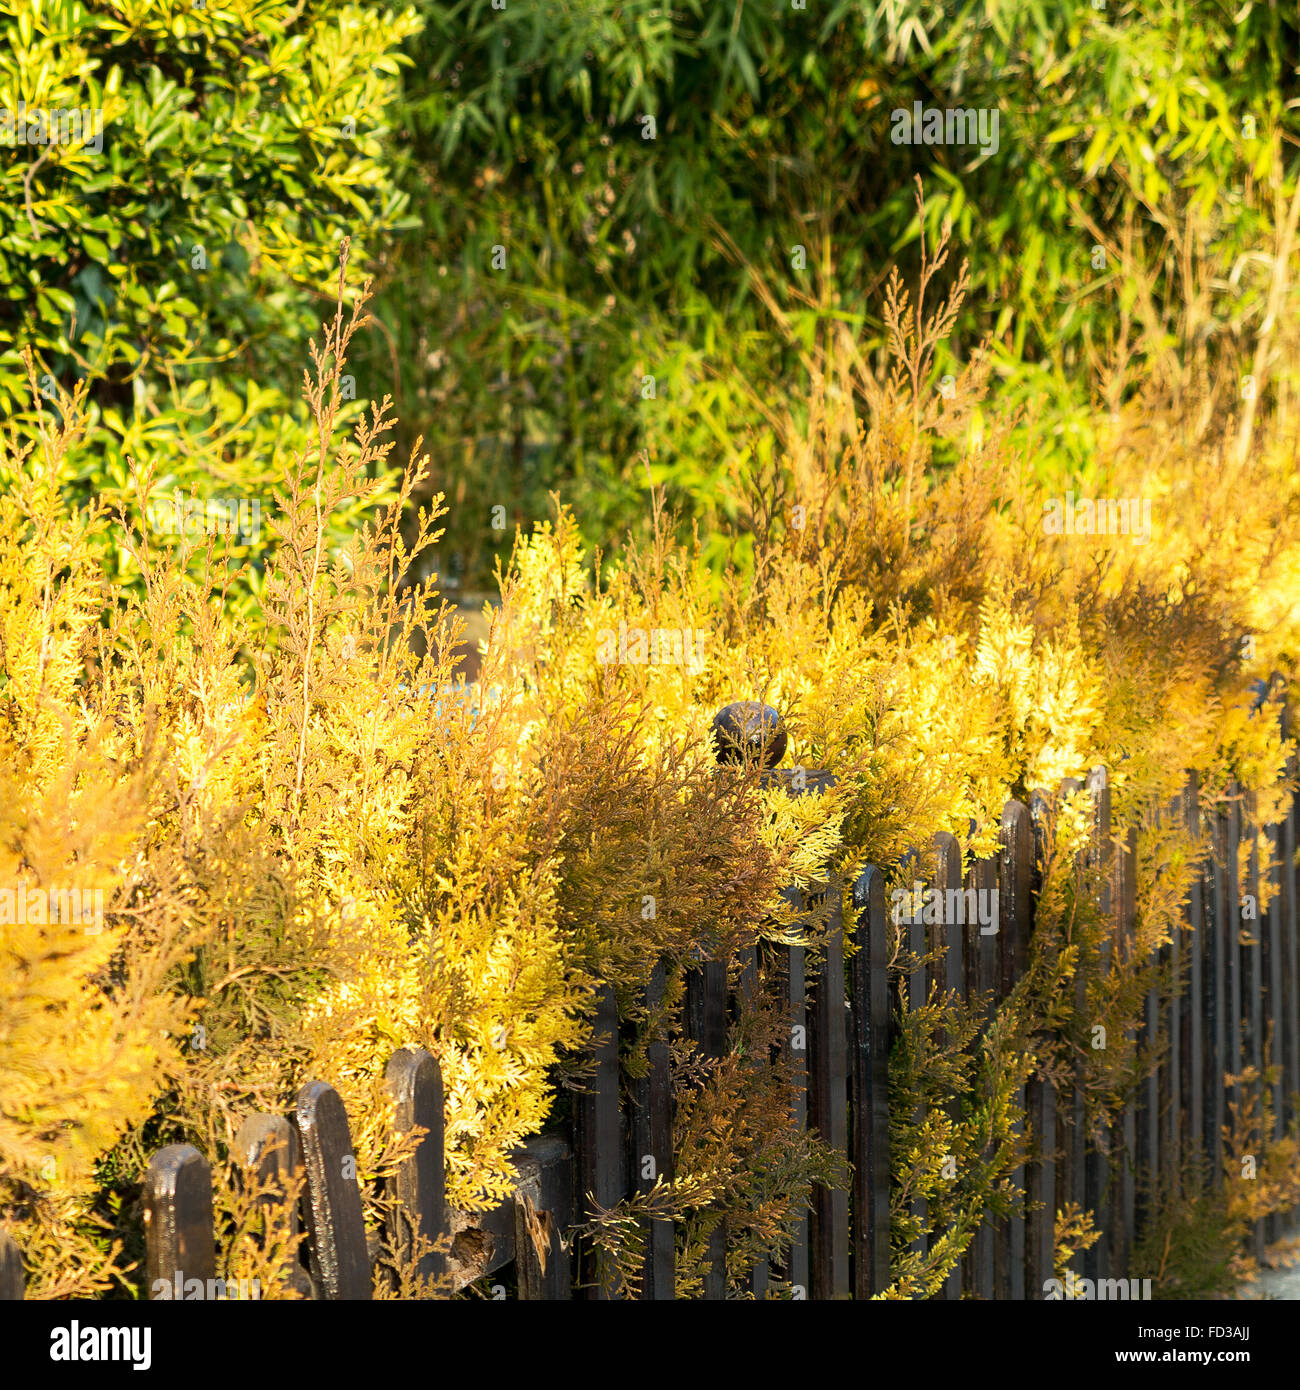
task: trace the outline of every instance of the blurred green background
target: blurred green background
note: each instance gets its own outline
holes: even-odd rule
[[[746,456],[765,442],[768,412],[805,408],[809,351],[831,323],[848,323],[867,352],[881,343],[881,288],[893,263],[915,275],[919,230],[913,176],[923,175],[927,236],[953,219],[955,251],[935,287],[941,292],[968,256],[972,286],[939,374],[991,339],[999,401],[1023,410],[1037,468],[1085,475],[1096,416],[1156,383],[1173,393],[1230,390],[1239,358],[1258,332],[1295,176],[1297,11],[1269,4],[1008,0],[942,5],[916,0],[746,0],[665,8],[638,0],[480,0],[389,9],[324,0],[170,3],[31,0],[3,6],[0,107],[103,110],[103,150],[45,143],[0,146],[0,410],[18,416],[31,408],[20,351],[28,343],[61,385],[88,378],[91,427],[75,461],[85,497],[121,498],[128,455],[154,463],[161,488],[269,499],[277,459],[306,442],[301,386],[309,338],[330,310],[340,238],[351,237],[351,290],[375,276],[374,318],[352,363],[357,410],[391,393],[401,420],[395,466],[420,436],[450,505],[438,566],[451,592],[481,593],[515,530],[549,514],[551,491],[573,505],[589,539],[608,548],[648,520],[647,467],[720,561]],[[998,111],[998,147],[893,143],[891,112],[923,106]],[[256,593],[267,536],[236,548],[237,590]]]

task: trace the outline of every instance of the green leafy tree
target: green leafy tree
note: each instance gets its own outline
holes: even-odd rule
[[[0,69],[0,413],[20,415],[31,408],[19,349],[34,348],[47,401],[79,379],[88,382],[89,427],[71,462],[82,497],[125,495],[128,455],[155,467],[156,496],[189,495],[272,506],[273,455],[300,447],[307,427],[299,396],[306,342],[328,309],[330,273],[345,235],[362,265],[401,220],[407,197],[396,187],[386,147],[389,113],[399,91],[400,45],[420,28],[416,12],[318,0],[295,5],[283,0],[124,0],[120,3],[23,0],[6,8]],[[245,589],[260,585],[268,528],[252,524],[251,504],[230,540]],[[109,532],[109,562],[114,578],[126,573],[119,532]],[[383,383],[356,382],[354,411],[384,394]]]
[[[958,372],[987,337],[1005,401],[1031,407],[1035,460],[1044,471],[1072,472],[1097,454],[1097,399],[1112,410],[1139,389],[1205,395],[1213,418],[1239,407],[1240,359],[1269,358],[1270,295],[1285,276],[1284,241],[1296,171],[1282,157],[1298,132],[1280,94],[1300,55],[1294,12],[1253,4],[1236,13],[1203,0],[1145,6],[969,0],[955,9],[925,0],[844,0],[825,9],[767,0],[732,6],[598,0],[578,6],[422,4],[427,26],[410,42],[404,106],[407,186],[419,229],[393,246],[384,266],[379,312],[395,339],[369,345],[376,366],[397,359],[396,401],[410,431],[424,433],[451,507],[445,569],[478,586],[515,528],[548,514],[547,491],[558,487],[596,541],[645,516],[643,451],[676,500],[708,523],[736,514],[731,468],[751,461],[815,345],[846,324],[869,356],[886,341],[878,294],[895,259],[915,273],[922,225],[933,239],[948,218],[970,262],[970,295],[929,383]],[[997,140],[981,145],[895,143],[894,113],[917,103],[998,115]],[[718,527],[705,525],[705,546],[715,563],[725,547]],[[925,179],[924,209],[914,207],[914,175]],[[934,287],[940,295],[955,283],[955,262]]]

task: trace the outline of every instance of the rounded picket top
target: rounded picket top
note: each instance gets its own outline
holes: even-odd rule
[[[756,701],[741,701],[728,704],[716,713],[712,722],[712,734],[717,762],[724,764],[756,760],[763,768],[775,768],[784,757],[788,744],[788,736],[782,717],[776,709]]]
[[[298,1093],[294,1117],[297,1126],[307,1175],[307,1210],[312,1277],[326,1300],[367,1300],[371,1298],[371,1272],[364,1223],[361,1195],[347,1114],[336,1090],[324,1082],[316,1081],[305,1084]]]
[[[142,1199],[146,1245],[146,1272],[151,1289],[160,1283],[177,1288],[176,1297],[182,1297],[183,1283],[197,1278],[205,1287],[215,1277],[216,1256],[210,1169],[207,1161],[193,1144],[173,1144],[156,1153],[149,1162],[144,1179]]]
[[[0,1228],[0,1301],[23,1301],[25,1296],[25,1282],[22,1255],[16,1243],[4,1230]]]

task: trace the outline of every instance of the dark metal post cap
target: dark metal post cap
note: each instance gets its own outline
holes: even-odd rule
[[[712,722],[712,735],[718,763],[741,763],[747,758],[758,761],[763,768],[775,768],[785,756],[789,738],[778,710],[755,701],[742,701],[729,704],[717,712]]]

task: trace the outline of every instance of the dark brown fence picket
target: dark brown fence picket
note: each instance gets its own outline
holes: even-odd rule
[[[1276,1025],[1283,1031],[1284,1096],[1287,1107],[1286,1120],[1289,1126],[1297,1117],[1293,1108],[1296,1096],[1300,1094],[1300,866],[1296,865],[1297,845],[1297,819],[1300,815],[1300,803],[1290,798],[1284,821],[1281,863],[1283,894],[1283,1000],[1281,1014],[1276,1016]],[[1293,781],[1297,778],[1298,758],[1292,754],[1287,773]],[[1292,719],[1287,706],[1285,728],[1289,737],[1292,732]],[[1287,1223],[1289,1231],[1296,1228],[1296,1213],[1292,1213],[1292,1219]]]
[[[1137,1171],[1139,1179],[1135,1220],[1138,1227],[1145,1227],[1149,1217],[1151,1200],[1160,1174],[1162,1109],[1167,1102],[1169,1046],[1172,1042],[1162,1017],[1162,996],[1158,974],[1148,989],[1144,1011],[1142,1044],[1149,1069],[1142,1083],[1137,1109]],[[1160,947],[1154,952],[1153,963],[1158,969],[1168,965],[1168,948]]]
[[[707,961],[687,974],[687,1029],[701,1057],[716,1060],[726,1056],[727,1036],[727,968],[724,961]],[[703,1299],[720,1302],[726,1298],[726,1222],[719,1221],[710,1232],[707,1249],[708,1269],[704,1278]]]
[[[1242,1081],[1236,1080],[1242,1073],[1246,1052],[1242,1046],[1246,995],[1243,976],[1247,958],[1242,945],[1242,836],[1242,789],[1233,781],[1228,788],[1229,801],[1226,828],[1224,947],[1228,961],[1228,1051],[1224,1067],[1233,1079],[1232,1086],[1226,1086],[1225,1111],[1230,1116],[1230,1106],[1242,1106],[1246,1097]]]
[[[1229,1017],[1228,994],[1230,980],[1227,918],[1232,896],[1227,869],[1228,821],[1221,809],[1208,815],[1211,844],[1208,899],[1212,920],[1207,924],[1206,995],[1205,1123],[1207,1130],[1206,1151],[1210,1158],[1211,1182],[1216,1188],[1223,1183],[1223,1130],[1226,1117],[1225,1075],[1229,1065]]]
[[[335,1089],[322,1081],[308,1082],[298,1094],[294,1116],[301,1142],[307,1178],[307,1211],[312,1274],[321,1298],[332,1300],[369,1300],[372,1295],[372,1279],[356,1165],[349,1125],[343,1103]]]
[[[1285,1003],[1282,985],[1282,931],[1284,900],[1280,874],[1276,871],[1280,865],[1281,825],[1274,824],[1267,827],[1266,840],[1269,859],[1268,880],[1275,890],[1265,916],[1262,945],[1263,995],[1263,1017],[1268,1029],[1264,1038],[1265,1062],[1274,1079],[1267,1085],[1272,1118],[1270,1138],[1275,1142],[1280,1141],[1284,1133],[1284,1116],[1282,1038]],[[1265,1236],[1269,1243],[1278,1241],[1283,1235],[1281,1212],[1273,1212],[1267,1218]]]
[[[626,1194],[625,1159],[620,1102],[617,1001],[612,987],[605,985],[598,990],[593,1024],[594,1036],[592,1055],[596,1070],[577,1099],[575,1133],[575,1152],[579,1189],[579,1207],[583,1220],[591,1220],[597,1206],[609,1210]],[[580,1258],[580,1274],[587,1299],[605,1300],[610,1297],[593,1254],[589,1248]]]
[[[566,1301],[572,1298],[573,1270],[566,1239],[572,1223],[574,1168],[571,1146],[559,1135],[545,1135],[529,1140],[522,1148],[523,1159],[517,1164],[521,1174],[537,1173],[521,1184],[514,1201],[514,1244],[520,1301]]]
[[[1181,921],[1172,928],[1170,940],[1161,952],[1162,976],[1162,1025],[1166,1031],[1166,1049],[1158,1096],[1159,1147],[1163,1162],[1160,1172],[1147,1175],[1152,1199],[1158,1195],[1161,1183],[1167,1181],[1174,1192],[1181,1192],[1182,1136],[1186,1105],[1184,1080],[1187,976],[1185,932]],[[1165,822],[1177,827],[1185,821],[1185,793],[1179,792],[1164,809]]]
[[[1057,1087],[1039,1072],[1032,1076],[1026,1088],[1026,1106],[1030,1132],[1030,1153],[1025,1175],[1026,1213],[1026,1294],[1031,1301],[1044,1297],[1048,1283],[1055,1275],[1055,1216],[1067,1186],[1059,1158],[1058,1097]],[[1042,863],[1046,852],[1051,804],[1050,793],[1038,788],[1031,794],[1030,805],[1034,845],[1032,882],[1041,890]]]
[[[1012,799],[1004,805],[1000,831],[998,943],[999,947],[999,999],[1006,1000],[1025,968],[1032,922],[1032,883],[1035,861],[1034,827],[1028,806]],[[1025,1215],[1014,1215],[1002,1226],[995,1251],[996,1297],[1016,1301],[1026,1299],[1025,1269],[1027,1236]],[[1013,1099],[1021,1113],[1028,1112],[1028,1089],[1022,1084]],[[1012,1175],[1012,1182],[1023,1192],[1025,1183],[1025,1169],[1017,1168]],[[1023,1120],[1017,1118],[1014,1131],[1018,1140],[1025,1139]]]
[[[1205,906],[1205,873],[1198,867],[1193,876],[1184,910],[1184,920],[1188,929],[1179,936],[1181,953],[1179,981],[1180,1017],[1180,1090],[1172,1132],[1176,1137],[1171,1152],[1181,1156],[1183,1143],[1200,1153],[1205,1151],[1205,1069],[1207,1042],[1205,1006],[1207,932]],[[1195,845],[1201,834],[1198,781],[1195,772],[1189,772],[1181,798],[1181,811],[1189,838]],[[1178,1113],[1185,1117],[1180,1126]]]
[[[890,1247],[888,1061],[891,1027],[891,1014],[888,973],[889,947],[884,877],[878,868],[868,865],[854,886],[853,899],[857,922],[856,951],[851,961],[852,1023],[851,1111],[853,1126],[854,1297],[863,1300],[883,1291],[890,1282]]]
[[[210,1281],[215,1282],[215,1243],[210,1169],[207,1160],[189,1143],[166,1146],[150,1160],[145,1174],[142,1198],[146,1251],[146,1275],[151,1300],[207,1299]]]
[[[751,1007],[759,997],[760,983],[760,945],[756,943],[741,951],[740,961],[739,988],[741,1007]],[[749,1289],[755,1300],[764,1300],[768,1293],[771,1268],[769,1258],[759,1258],[747,1276]],[[770,1058],[761,1052],[752,1058],[751,1065],[756,1071],[764,1071],[770,1064]]]
[[[961,847],[955,836],[947,831],[934,835],[932,846],[935,857],[935,872],[930,885],[937,897],[938,938],[931,945],[941,952],[938,968],[944,992],[958,1000],[966,999],[966,963],[969,945],[974,949],[971,924],[967,922],[964,907],[966,899],[962,897],[963,908],[959,912],[949,913],[950,893],[961,892],[963,879]],[[945,1282],[943,1297],[947,1300],[960,1300],[963,1287],[963,1261],[957,1261]],[[948,1108],[951,1119],[957,1125],[961,1120],[961,1096],[954,1096]],[[973,932],[979,933],[977,921]]]
[[[784,1049],[784,1059],[796,1069],[796,1078],[791,1101],[791,1122],[796,1129],[806,1128],[808,1108],[808,1018],[805,964],[805,948],[800,946],[776,947],[782,1010],[788,1022],[788,1031]],[[805,1212],[796,1220],[793,1241],[785,1259],[783,1273],[797,1299],[807,1299],[811,1277],[810,1254],[810,1218]],[[783,890],[784,898],[798,911],[802,910],[802,894],[793,887]]]
[[[396,1104],[394,1125],[399,1134],[424,1129],[414,1154],[401,1165],[393,1179],[399,1206],[392,1217],[396,1227],[389,1232],[390,1243],[411,1260],[421,1238],[434,1247],[446,1232],[444,1153],[444,1095],[440,1067],[435,1058],[424,1049],[405,1047],[394,1052],[385,1071],[386,1085]],[[440,1251],[425,1247],[415,1266],[420,1279],[433,1280],[442,1272],[444,1261]]]
[[[1061,1206],[1071,1202],[1082,1210],[1087,1206],[1085,1161],[1086,1143],[1083,1071],[1085,1058],[1080,1054],[1073,1059],[1072,1075],[1063,1093],[1058,1095],[1057,1116],[1058,1136],[1061,1148],[1057,1177],[1057,1200]],[[1077,779],[1069,778],[1062,781],[1054,801],[1056,816],[1066,798],[1079,792],[1084,784]],[[1081,972],[1076,975],[1074,1003],[1077,1016],[1086,1022],[1086,991]]]
[[[921,861],[919,853],[912,848],[903,857],[899,865],[900,887],[906,894],[906,912],[902,917],[900,934],[913,961],[905,983],[906,1010],[910,1013],[922,1008],[928,1000],[930,968],[926,962],[928,940],[921,903],[914,898]],[[928,1202],[923,1198],[913,1198],[910,1204],[911,1214],[920,1222],[920,1233],[907,1247],[909,1252],[924,1256],[928,1251]],[[920,1123],[924,1117],[919,1106],[914,1113],[915,1122]]]
[[[1245,1065],[1253,1071],[1253,1078],[1245,1092],[1253,1116],[1262,1119],[1261,1104],[1263,1093],[1264,1041],[1263,1033],[1264,953],[1263,941],[1265,925],[1261,915],[1260,870],[1258,849],[1257,800],[1254,792],[1248,791],[1242,797],[1242,834],[1248,836],[1249,848],[1239,930],[1241,936],[1243,1005],[1243,1057]],[[1266,1219],[1260,1218],[1253,1223],[1254,1258],[1258,1261],[1263,1259],[1267,1224]]]
[[[839,883],[831,884],[826,944],[809,1000],[809,1068],[808,1123],[827,1147],[847,1161],[849,1157],[847,1073],[848,1069],[844,982],[842,896]],[[849,1298],[850,1292],[849,1245],[849,1194],[846,1186],[813,1185],[810,1227],[810,1297],[820,1300]]]
[[[660,1038],[647,1046],[648,1074],[632,1083],[632,1109],[629,1126],[631,1138],[631,1174],[635,1192],[648,1194],[658,1182],[670,1183],[675,1175],[672,1136],[673,1107],[668,1043]],[[662,1301],[675,1299],[675,1267],[674,1224],[671,1220],[653,1219],[646,1223],[646,1252],[640,1296],[643,1300]],[[661,1006],[665,987],[665,970],[661,961],[652,970],[645,994],[646,1006],[652,1013]]]
[[[0,1228],[0,1301],[23,1301],[25,1296],[25,1281],[23,1263],[21,1252],[17,1244],[6,1231]]]
[[[979,999],[985,1030],[995,1014],[999,980],[999,946],[996,934],[983,935],[977,928],[968,938],[970,948],[967,954],[967,1000]],[[966,1285],[975,1296],[983,1300],[992,1300],[995,1296],[996,1272],[996,1250],[995,1229],[992,1217],[986,1216],[975,1233],[968,1255]],[[975,892],[977,902],[989,902],[993,891],[998,887],[999,855],[973,861],[966,877],[966,888]]]
[[[1129,1257],[1136,1235],[1136,1165],[1139,1158],[1137,1104],[1131,1098],[1123,1104],[1112,1181],[1116,1195],[1115,1216],[1109,1247],[1110,1260],[1109,1275],[1127,1279]],[[1131,961],[1136,953],[1136,882],[1137,826],[1129,826],[1120,846],[1116,864],[1118,936],[1125,961]],[[1136,1046],[1136,1029],[1130,1028],[1125,1041],[1130,1048]]]
[[[292,1242],[299,1230],[298,1201],[289,1199],[296,1178],[302,1178],[303,1168],[297,1132],[284,1116],[253,1114],[245,1120],[238,1131],[233,1146],[236,1157],[251,1173],[264,1193],[259,1204],[265,1209],[279,1207],[285,1235]],[[313,1291],[308,1273],[295,1259],[288,1273],[289,1283],[303,1296],[311,1298]]]
[[[1100,1134],[1091,1133],[1083,1095],[1075,1112],[1083,1127],[1079,1138],[1084,1164],[1084,1207],[1092,1213],[1100,1237],[1084,1256],[1084,1277],[1091,1279],[1110,1277],[1114,1257],[1113,1252],[1122,1218],[1119,1184],[1111,1186],[1111,1164]],[[1120,869],[1114,855],[1112,841],[1112,804],[1108,775],[1104,766],[1091,769],[1084,785],[1092,799],[1092,828],[1086,863],[1100,876],[1095,901],[1104,918],[1110,915],[1114,904],[1115,878]],[[1117,943],[1108,929],[1102,939],[1100,969],[1108,969]],[[1112,1149],[1122,1138],[1123,1118],[1117,1126],[1121,1133],[1108,1136]],[[1114,934],[1123,950],[1122,916]],[[1107,1038],[1104,1046],[1111,1047],[1115,1041]],[[1079,991],[1085,1002],[1087,993]]]

